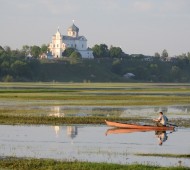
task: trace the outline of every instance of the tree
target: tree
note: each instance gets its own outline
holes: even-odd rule
[[[122,58],[123,51],[122,50],[120,47],[115,47],[111,46],[109,52],[110,57],[113,58]]]
[[[11,52],[11,48],[9,46],[5,46],[4,49],[7,53],[10,53]]]
[[[3,47],[1,45],[0,48],[0,55],[5,51]]]
[[[10,71],[10,65],[9,61],[4,60],[1,64],[1,68],[0,66],[2,74],[5,75],[9,73]]]
[[[81,62],[82,57],[80,53],[76,51],[75,51],[69,56],[70,62],[70,64],[77,64]]]
[[[39,58],[39,56],[41,52],[41,48],[38,46],[35,45],[31,47],[31,55],[35,57],[35,58]]]
[[[13,76],[9,75],[7,75],[2,78],[3,82],[13,82],[14,81]]]
[[[96,45],[92,48],[94,57],[97,58],[104,58],[109,57],[109,53],[108,46],[105,44],[99,44],[101,45]]]
[[[11,64],[11,68],[16,75],[21,76],[26,74],[27,70],[27,64],[25,62],[18,60],[15,61],[15,62]]]
[[[41,46],[41,53],[47,53],[48,49],[48,45],[44,44]]]
[[[180,79],[180,72],[181,72],[180,68],[176,66],[172,66],[170,73],[171,73],[173,79],[177,80]]]
[[[23,51],[25,55],[28,55],[31,51],[30,47],[27,45],[25,45],[23,46],[21,51]]]
[[[169,55],[168,54],[167,50],[165,48],[162,53],[161,59],[163,60],[161,61],[166,61]]]
[[[160,55],[157,51],[154,56],[154,57],[159,59],[160,57]]]
[[[112,72],[116,73],[117,74],[122,74],[122,67],[120,59],[116,59],[116,60],[112,62],[112,69],[111,67]]]
[[[157,75],[158,69],[158,65],[156,64],[150,64],[150,69],[149,67],[151,74],[155,75],[156,73]]]
[[[70,48],[66,48],[62,54],[62,56],[70,57],[69,56],[76,50],[73,48],[68,47]]]

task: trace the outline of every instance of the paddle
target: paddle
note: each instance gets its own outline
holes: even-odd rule
[[[177,125],[173,124],[167,122],[168,125],[178,127]]]

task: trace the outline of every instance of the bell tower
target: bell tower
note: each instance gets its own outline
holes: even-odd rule
[[[55,58],[59,58],[62,57],[62,50],[63,52],[62,47],[62,36],[59,30],[59,26],[55,35],[53,35],[52,39],[52,43],[50,45],[50,49],[52,53],[52,54]]]
[[[68,36],[74,37],[78,37],[79,33],[79,29],[74,23],[74,19],[73,22],[72,26],[69,27],[67,31],[68,32]]]

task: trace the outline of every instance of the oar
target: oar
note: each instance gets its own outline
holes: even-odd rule
[[[169,123],[167,123],[168,125],[178,127],[177,125]]]

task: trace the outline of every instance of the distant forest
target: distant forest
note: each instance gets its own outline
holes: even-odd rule
[[[94,56],[94,59],[82,59],[79,53],[78,53],[73,49],[69,48],[64,51],[62,59],[41,59],[40,56],[48,51],[48,45],[36,46],[24,46],[19,50],[11,50],[9,46],[4,47],[0,46],[0,81],[5,82],[32,82],[42,81],[47,82],[51,81],[68,82],[190,82],[190,52],[179,55],[180,56],[170,57],[168,53],[165,49],[160,53],[156,52],[154,56],[148,56],[141,54],[134,54],[130,55],[123,52],[121,48],[112,46],[110,48],[105,44],[99,44],[101,45],[96,45],[92,48]]]

